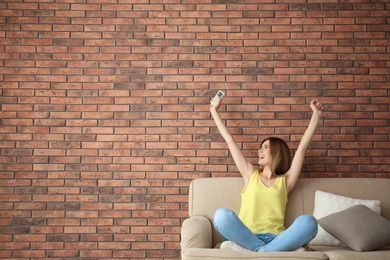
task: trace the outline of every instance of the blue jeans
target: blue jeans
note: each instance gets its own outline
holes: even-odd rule
[[[270,252],[291,251],[303,246],[313,239],[317,233],[318,224],[316,219],[310,215],[303,215],[298,217],[289,228],[278,235],[269,233],[265,234],[254,234],[249,230],[232,210],[221,208],[216,211],[214,218],[214,226],[224,241],[229,240],[234,242],[252,251]]]

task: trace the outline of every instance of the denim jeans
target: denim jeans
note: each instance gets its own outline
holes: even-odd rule
[[[229,240],[234,242],[252,251],[270,252],[291,251],[303,246],[313,239],[317,233],[318,224],[316,219],[310,215],[303,215],[298,217],[289,228],[278,235],[269,233],[265,234],[253,234],[244,224],[232,210],[221,208],[216,211],[214,218],[214,226],[224,241]]]

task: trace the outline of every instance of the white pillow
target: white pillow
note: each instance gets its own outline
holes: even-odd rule
[[[317,190],[315,193],[315,203],[314,208],[313,215],[317,220],[322,218],[326,216],[343,210],[348,208],[352,206],[361,204],[366,206],[373,211],[379,215],[381,210],[380,207],[380,200],[366,200],[356,199],[321,191]],[[344,244],[327,232],[318,224],[318,232],[316,236],[313,240],[308,243],[311,245],[334,246],[341,246]]]

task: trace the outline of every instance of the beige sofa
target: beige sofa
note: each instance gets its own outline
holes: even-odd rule
[[[238,213],[240,205],[240,193],[243,187],[243,179],[238,177],[225,177],[223,178],[203,178],[193,180],[190,186],[189,195],[189,217],[183,222],[181,236],[182,260],[208,259],[206,260],[236,259],[353,259],[357,260],[376,259],[390,260],[390,246],[387,245],[373,251],[365,252],[357,252],[345,246],[332,247],[328,246],[308,246],[307,251],[287,252],[240,252],[218,249],[221,239],[212,225],[214,212],[221,207],[229,208]],[[290,195],[286,215],[286,227],[290,225],[297,216],[304,214],[313,214],[316,190],[358,199],[371,200],[380,200],[381,216],[389,220],[390,216],[390,179],[360,178],[313,178],[309,179],[300,179]]]

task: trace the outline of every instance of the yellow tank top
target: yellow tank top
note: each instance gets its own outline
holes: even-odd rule
[[[284,176],[278,176],[274,184],[270,187],[265,186],[261,180],[258,170],[256,170],[251,177],[247,187],[242,190],[241,195],[241,206],[239,214],[239,217],[248,228],[255,234],[262,234],[266,233],[279,234],[285,230],[284,224],[286,205],[287,205],[288,197],[285,178]]]

